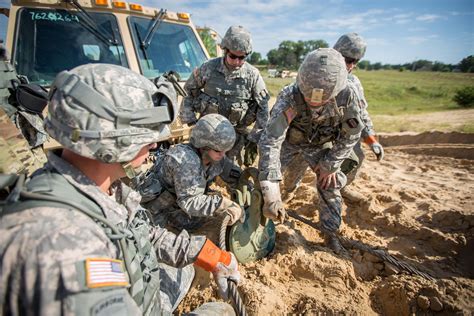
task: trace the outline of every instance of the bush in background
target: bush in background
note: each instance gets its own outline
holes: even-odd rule
[[[465,87],[457,91],[453,99],[458,105],[465,108],[469,108],[474,107],[474,87],[470,86],[471,87]]]

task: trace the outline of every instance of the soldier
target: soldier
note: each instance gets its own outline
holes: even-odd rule
[[[192,124],[197,122],[196,113],[199,113],[201,117],[210,113],[218,113],[228,118],[236,130],[237,138],[234,146],[226,155],[241,165],[251,166],[257,157],[257,145],[260,135],[268,120],[268,105],[269,95],[262,77],[257,69],[244,60],[252,51],[251,34],[241,26],[230,26],[222,40],[221,46],[224,51],[224,57],[220,57],[209,60],[195,70],[186,83],[184,87],[188,94],[183,101],[180,117],[183,123]],[[253,129],[249,132],[249,126],[255,122]]]
[[[46,162],[46,155],[44,154],[42,145],[47,139],[47,135],[43,127],[43,119],[41,114],[30,111],[18,104],[17,94],[13,83],[19,86],[19,81],[15,70],[8,60],[7,52],[0,42],[0,172],[7,173],[31,173]],[[36,97],[31,97],[27,101],[38,100]],[[39,99],[45,106],[47,101]]]
[[[362,59],[366,51],[367,44],[361,36],[356,33],[349,33],[341,36],[336,43],[333,48],[341,53],[345,60],[348,73],[348,81],[354,85],[361,101],[361,117],[365,126],[361,134],[361,138],[354,147],[354,152],[358,158],[358,162],[351,171],[347,173],[347,185],[341,192],[344,198],[354,201],[358,201],[365,198],[358,193],[351,190],[347,187],[355,178],[361,166],[365,156],[361,146],[361,140],[369,146],[379,162],[384,158],[384,151],[382,145],[375,139],[375,133],[372,121],[367,111],[368,105],[364,95],[364,91],[361,83],[357,76],[352,73],[352,70],[357,66],[358,61]]]
[[[227,183],[236,184],[240,174],[240,169],[229,160],[224,154],[233,147],[236,135],[233,126],[226,118],[218,114],[209,114],[199,119],[191,133],[190,143],[176,145],[168,150],[156,160],[152,168],[146,174],[138,187],[139,192],[143,195],[142,205],[151,211],[154,216],[155,223],[164,227],[170,226],[176,229],[196,230],[211,216],[224,214],[229,214],[231,218],[229,225],[233,225],[239,219],[243,220],[244,213],[239,205],[227,198],[217,194],[209,194],[209,187],[218,175]]]
[[[343,57],[332,48],[322,48],[311,52],[307,55],[299,69],[296,83],[290,84],[282,89],[272,110],[269,122],[262,135],[259,145],[260,160],[259,165],[259,177],[264,199],[263,213],[266,217],[283,221],[286,215],[280,194],[279,183],[283,174],[299,173],[304,172],[309,164],[318,177],[317,188],[319,195],[319,212],[321,227],[327,246],[337,253],[343,249],[336,235],[341,222],[342,199],[339,191],[346,184],[346,177],[340,169],[342,162],[348,157],[359,138],[364,125],[361,121],[359,103],[354,87],[347,85],[347,72]],[[304,162],[298,166],[293,163],[294,169],[288,170],[291,161],[300,161]],[[339,99],[336,105],[336,95]],[[334,142],[333,146],[326,146]]]
[[[171,313],[169,304],[176,305],[190,286],[193,274],[188,271],[192,263],[213,273],[223,296],[227,295],[227,279],[239,281],[235,255],[220,249],[203,236],[191,236],[184,230],[177,235],[151,224],[146,212],[139,204],[140,196],[119,180],[123,177],[133,177],[148,155],[150,149],[170,135],[168,124],[173,120],[170,107],[177,111],[176,92],[165,82],[157,83],[158,88],[144,77],[120,66],[101,64],[89,64],[59,73],[51,88],[49,114],[44,123],[49,134],[65,147],[61,152],[48,154],[48,163],[34,174],[20,193],[16,190],[9,196],[1,214],[0,227],[0,296],[1,314],[84,315],[158,315]],[[175,285],[168,279],[161,280],[160,265],[164,263],[176,267],[186,267],[175,271],[181,283],[171,303],[159,298],[162,292]],[[233,314],[232,307],[225,303],[211,303],[201,306],[196,313]]]

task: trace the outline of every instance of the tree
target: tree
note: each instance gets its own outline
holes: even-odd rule
[[[267,54],[268,62],[283,68],[297,69],[304,58],[309,52],[318,48],[325,47],[329,47],[328,43],[323,40],[296,41],[296,42],[287,40],[280,43],[278,48],[270,50]]]
[[[212,57],[217,57],[217,44],[211,33],[211,30],[207,28],[198,28],[198,32],[211,58]]]
[[[420,70],[425,71],[431,71],[433,66],[433,62],[426,60],[416,60],[412,65],[412,71],[416,71]]]
[[[271,49],[267,54],[267,58],[269,63],[273,65],[277,65],[278,66],[280,64],[281,54],[279,50],[277,49]]]
[[[373,68],[374,70],[378,70],[382,69],[382,64],[380,62],[376,62],[378,63],[373,64]]]
[[[252,52],[250,56],[249,56],[247,60],[249,63],[254,65],[259,64],[262,58],[260,53],[256,52]]]
[[[357,64],[357,67],[360,69],[366,70],[369,70],[370,66],[370,61],[363,60],[361,61]]]
[[[468,72],[473,73],[474,71],[474,55],[471,55],[467,57],[461,60],[461,61],[458,65],[461,71],[464,72]]]

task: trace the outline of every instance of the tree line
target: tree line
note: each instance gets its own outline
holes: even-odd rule
[[[297,70],[305,55],[309,52],[315,49],[329,47],[328,43],[324,40],[292,41],[287,40],[280,43],[278,48],[270,50],[267,55],[267,59],[262,58],[261,54],[257,52],[253,52],[248,58],[248,62],[252,64],[271,66],[275,68]],[[365,70],[379,70],[386,69],[404,71],[404,70],[415,71],[431,71],[450,72],[454,71],[474,73],[474,54],[463,59],[457,64],[447,64],[436,61],[431,61],[422,59],[414,61],[410,63],[398,64],[383,64],[379,62],[373,63],[367,60],[363,60],[359,62],[357,68]]]

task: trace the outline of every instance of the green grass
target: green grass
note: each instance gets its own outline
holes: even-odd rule
[[[388,115],[411,114],[458,109],[460,107],[452,100],[457,90],[466,86],[474,86],[474,74],[457,73],[393,71],[362,71],[360,70],[355,72],[361,81],[363,85],[371,114],[386,114]]]

